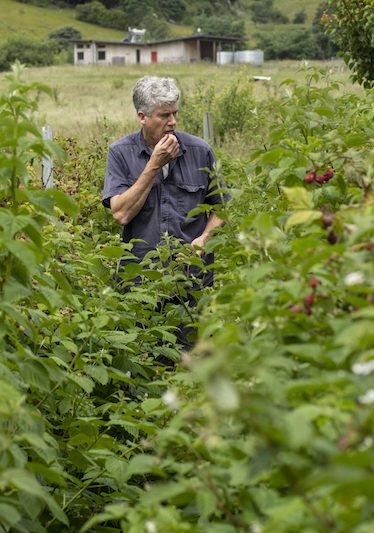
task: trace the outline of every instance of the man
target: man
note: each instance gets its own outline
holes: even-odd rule
[[[147,76],[137,81],[133,91],[133,101],[141,129],[113,143],[109,149],[103,198],[103,204],[110,209],[115,220],[123,226],[123,241],[128,242],[132,239],[141,239],[145,242],[135,242],[132,251],[140,260],[162,240],[163,234],[167,233],[195,247],[198,255],[204,255],[203,249],[212,230],[224,224],[213,210],[208,216],[204,213],[188,218],[187,213],[200,204],[216,204],[221,202],[221,196],[213,193],[215,187],[211,187],[211,174],[214,169],[215,158],[211,148],[205,141],[195,136],[176,130],[180,92],[173,79]],[[214,260],[210,254],[205,260],[209,264]]]

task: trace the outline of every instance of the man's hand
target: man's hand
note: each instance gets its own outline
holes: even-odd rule
[[[202,234],[202,235],[198,237],[191,242],[191,246],[195,248],[196,254],[200,257],[202,257],[205,253],[203,249],[206,243],[208,236],[208,234]]]
[[[176,158],[179,152],[180,148],[177,138],[172,134],[166,134],[155,146],[151,158],[152,162],[160,168],[161,168],[172,160]]]

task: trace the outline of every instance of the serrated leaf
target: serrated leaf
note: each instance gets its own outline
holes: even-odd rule
[[[287,198],[291,208],[296,209],[311,210],[314,206],[313,201],[313,197],[312,193],[308,191],[303,187],[282,187],[282,190]]]
[[[79,205],[72,197],[57,189],[49,189],[45,191],[46,195],[53,198],[55,205],[65,213],[70,216],[74,217],[78,215],[79,211]]]
[[[321,219],[322,213],[318,211],[306,210],[302,210],[292,214],[287,220],[285,226],[285,230],[288,231],[292,227],[299,225],[306,225],[310,224],[315,221]]]
[[[153,505],[161,503],[169,500],[186,492],[185,488],[182,484],[174,482],[170,482],[170,483],[154,485],[151,489],[142,496],[141,501],[143,505]]]
[[[204,518],[209,518],[209,516],[215,512],[217,505],[216,499],[210,490],[206,489],[199,489],[196,494],[196,505],[198,509],[200,515]]]
[[[112,258],[119,258],[123,256],[125,252],[124,251],[120,246],[106,246],[100,250],[100,254],[105,257]]]

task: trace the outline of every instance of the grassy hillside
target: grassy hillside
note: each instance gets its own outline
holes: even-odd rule
[[[42,39],[46,38],[50,32],[63,26],[73,26],[81,31],[84,38],[120,40],[124,37],[126,32],[105,28],[79,21],[75,17],[74,9],[42,8],[27,4],[20,3],[14,0],[0,0],[0,41],[6,40],[9,36],[20,35]],[[295,13],[304,8],[307,15],[306,25],[310,25],[312,21],[317,8],[321,0],[275,0],[274,5],[280,9],[292,20]],[[278,28],[291,30],[298,26],[291,25],[276,25],[272,24],[262,25],[256,25],[252,22],[249,7],[252,0],[246,0],[245,6],[240,15],[245,19],[248,39],[248,43],[251,47],[255,44],[253,36],[257,31],[266,32],[273,32]],[[190,35],[192,31],[191,27],[186,26],[170,25],[171,35],[178,36]]]
[[[119,40],[123,39],[125,33],[120,31],[105,28],[79,21],[75,17],[75,13],[73,9],[43,8],[27,4],[20,3],[13,0],[0,0],[0,42],[16,35],[42,39],[46,38],[50,32],[64,26],[73,26],[82,32],[84,38],[108,39]]]
[[[282,11],[292,21],[295,14],[304,9],[306,14],[306,22],[308,25],[312,23],[315,13],[318,7],[322,2],[322,0],[274,0],[274,6]]]

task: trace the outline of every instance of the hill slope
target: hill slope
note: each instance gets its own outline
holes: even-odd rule
[[[17,36],[23,36],[32,38],[43,39],[47,38],[50,32],[64,26],[72,26],[81,31],[84,38],[119,40],[123,39],[125,36],[124,32],[101,27],[91,24],[79,21],[75,17],[75,13],[74,9],[43,8],[10,0],[0,0],[0,41],[3,41],[10,37]]]
[[[43,39],[47,38],[49,32],[65,26],[72,26],[81,31],[84,38],[119,40],[123,39],[126,32],[102,27],[76,20],[74,9],[44,8],[18,2],[14,0],[0,0],[0,10],[1,14],[0,25],[0,42],[15,35]],[[307,16],[304,27],[310,26],[317,8],[322,0],[274,0],[274,7],[278,8],[292,20],[296,12],[304,9]],[[278,28],[291,30],[301,26],[276,24],[263,24],[255,25],[251,19],[250,5],[253,0],[242,0],[243,7],[238,15],[245,20],[249,46],[254,45],[253,36],[256,32],[270,33]],[[170,24],[171,35],[178,36],[190,35],[193,31],[192,27]]]

